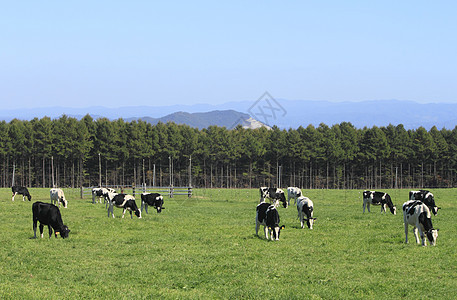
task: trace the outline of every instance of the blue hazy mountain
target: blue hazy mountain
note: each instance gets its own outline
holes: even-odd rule
[[[382,126],[403,124],[407,128],[417,128],[422,126],[428,129],[434,126],[441,128],[453,129],[457,124],[457,104],[451,103],[439,103],[429,104],[410,101],[392,100],[379,100],[355,102],[340,102],[274,99],[269,99],[274,101],[248,101],[230,102],[216,105],[208,104],[161,106],[130,106],[115,108],[99,107],[78,108],[58,107],[36,108],[12,110],[0,110],[0,119],[8,122],[15,118],[22,120],[29,120],[46,116],[53,118],[58,118],[64,114],[70,117],[81,118],[89,113],[94,119],[105,117],[111,120],[121,118],[127,121],[141,119],[153,123],[170,121],[195,127],[202,128],[212,125],[224,126],[230,129],[237,120],[257,120],[269,126],[275,125],[281,128],[297,128],[301,126],[305,127],[311,124],[318,127],[321,122],[330,126],[344,122],[350,122],[359,128],[377,126]]]

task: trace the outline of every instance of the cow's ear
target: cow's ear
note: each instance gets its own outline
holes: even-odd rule
[[[270,227],[267,228],[270,230],[272,230],[272,228]]]
[[[313,220],[316,220],[318,218],[313,218]]]
[[[285,225],[283,225],[279,228],[281,229],[285,229]]]

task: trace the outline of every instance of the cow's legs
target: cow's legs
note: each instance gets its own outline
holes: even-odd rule
[[[13,193],[12,196],[12,201],[14,201],[15,195],[18,193]]]
[[[406,220],[404,220],[405,236],[405,243],[408,243],[408,222],[407,224]]]
[[[256,234],[258,237],[258,231],[260,224],[257,219],[257,216],[256,219],[256,223],[255,228]]]
[[[23,199],[24,203],[25,201],[25,195],[22,195]]]
[[[122,217],[123,219],[126,211],[126,210],[124,207]]]
[[[50,239],[52,235],[52,228],[49,224],[48,226],[49,236]]]
[[[33,221],[33,225],[34,237],[36,240],[36,236],[37,224],[37,220],[34,219]]]
[[[365,198],[363,201],[363,213],[365,213],[366,203]]]
[[[41,238],[43,238],[44,225],[40,223],[39,227],[40,231]]]
[[[420,243],[418,233],[418,228],[415,226],[413,229],[414,237],[415,235],[416,243],[418,244]]]
[[[148,215],[148,204],[145,204],[145,210]]]
[[[269,230],[267,226],[264,226],[264,229],[265,237],[268,241],[269,238],[268,233],[269,235]]]

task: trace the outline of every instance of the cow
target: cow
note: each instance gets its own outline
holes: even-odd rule
[[[287,197],[288,205],[290,205],[290,199],[293,198],[294,200],[294,204],[296,204],[297,198],[301,196],[302,196],[302,192],[300,188],[296,187],[288,187],[287,190]]]
[[[316,218],[313,217],[313,213],[314,209],[313,203],[309,198],[302,196],[296,200],[298,216],[299,219],[301,224],[301,228],[304,228],[304,222],[305,220],[309,229],[313,229],[313,225]]]
[[[114,193],[117,192],[113,189],[109,188],[105,188],[99,187],[101,188],[93,188],[92,191],[92,203],[94,204],[96,203],[95,199],[98,197],[100,203],[102,203],[102,198],[104,199],[105,207],[106,209],[109,201],[108,198],[108,192]]]
[[[431,212],[435,215],[437,215],[438,210],[441,207],[437,207],[435,203],[434,196],[430,191],[426,190],[420,190],[418,191],[410,191],[409,194],[409,200],[418,200],[422,202],[427,205]]]
[[[52,235],[52,231],[54,228],[55,238],[60,233],[61,238],[67,238],[69,235],[70,229],[65,225],[63,223],[59,208],[53,204],[45,203],[37,201],[38,202],[33,203],[32,206],[33,222],[34,238],[36,238],[37,221],[41,222],[40,223],[40,230],[41,238],[43,238],[43,233],[44,225],[47,225],[49,230],[49,239]]]
[[[286,200],[285,195],[283,190],[279,188],[269,187],[260,187],[260,203],[265,202],[265,199],[269,197],[270,201],[273,200],[275,207],[279,207],[279,202],[283,202],[283,207],[286,208],[288,207],[288,204]]]
[[[157,213],[161,213],[162,209],[166,209],[163,206],[164,201],[163,200],[163,196],[158,193],[145,193],[141,194],[141,213],[145,207],[146,213],[148,213],[148,206],[153,206],[157,211]]]
[[[380,205],[381,207],[381,213],[386,211],[386,207],[389,207],[390,210],[393,215],[396,215],[396,207],[392,202],[391,198],[389,194],[383,192],[373,191],[364,191],[363,194],[363,214],[365,211],[366,206],[368,208],[368,212],[370,212],[370,205]]]
[[[115,215],[114,217],[113,207],[115,206],[119,208],[123,209],[122,219],[123,217],[124,219],[125,213],[127,210],[130,212],[131,218],[133,218],[132,213],[133,211],[137,217],[141,219],[141,212],[138,208],[136,204],[135,199],[132,195],[122,194],[118,194],[109,192],[109,196],[108,217],[109,217],[111,212],[111,214],[114,219]]]
[[[258,230],[260,225],[263,225],[266,239],[268,240],[270,235],[272,240],[279,240],[280,231],[286,227],[284,225],[280,226],[279,225],[280,220],[278,211],[274,205],[267,203],[263,202],[258,204],[256,208],[256,234],[258,237]]]
[[[67,209],[67,203],[68,203],[65,197],[63,190],[58,188],[54,188],[50,190],[50,194],[51,204],[57,204],[57,201],[60,209],[61,203],[63,203],[65,209],[66,207]]]
[[[32,197],[29,192],[27,188],[26,187],[18,186],[12,186],[12,200],[13,202],[16,194],[21,194],[23,197],[23,201],[25,201],[25,197],[27,197],[30,202],[32,198]]]
[[[430,210],[426,204],[418,200],[409,200],[403,204],[403,210],[405,233],[405,243],[408,243],[408,225],[412,225],[414,227],[413,232],[415,236],[417,244],[421,243],[420,242],[417,233],[418,230],[422,241],[422,246],[426,246],[425,234],[432,246],[436,246],[436,240],[438,236],[438,229],[434,229],[432,224]]]

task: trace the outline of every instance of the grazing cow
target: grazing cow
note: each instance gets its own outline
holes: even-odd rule
[[[12,200],[13,202],[16,194],[21,194],[23,197],[23,201],[25,201],[25,197],[27,197],[30,202],[32,197],[30,194],[27,188],[26,187],[18,186],[12,186]]]
[[[441,207],[437,207],[435,203],[434,196],[430,191],[426,190],[420,190],[418,191],[410,191],[409,194],[409,200],[418,200],[422,202],[427,205],[431,212],[435,215],[437,215],[438,210]]]
[[[290,205],[290,199],[293,198],[294,200],[294,204],[296,204],[297,198],[301,196],[302,196],[302,192],[300,188],[296,187],[288,187],[287,190],[287,197],[288,205]]]
[[[269,197],[270,201],[273,200],[275,207],[279,207],[279,202],[282,202],[284,208],[287,208],[288,204],[286,200],[285,195],[283,190],[279,188],[267,187],[260,187],[260,203],[265,202],[265,199]]]
[[[61,238],[67,238],[70,232],[69,228],[65,225],[63,223],[60,212],[58,207],[52,204],[40,202],[35,202],[32,206],[34,238],[36,238],[37,221],[41,222],[40,223],[40,234],[43,239],[43,233],[44,225],[47,225],[49,230],[49,239],[52,235],[52,231],[54,228],[55,238],[60,233]]]
[[[363,194],[363,214],[365,211],[366,206],[368,208],[368,212],[370,212],[370,205],[380,205],[381,207],[381,213],[386,211],[386,207],[389,207],[390,210],[393,215],[396,215],[396,207],[392,202],[391,198],[388,193],[373,191],[364,191]]]
[[[61,203],[63,203],[64,204],[64,208],[67,208],[67,201],[65,198],[65,196],[63,190],[58,188],[54,188],[50,190],[51,205],[52,204],[57,204],[57,201],[60,209]]]
[[[106,209],[109,201],[108,198],[108,192],[114,193],[117,192],[113,189],[109,188],[103,188],[99,187],[101,188],[93,188],[92,191],[92,203],[94,204],[96,203],[95,199],[98,197],[99,198],[99,202],[102,203],[102,198],[104,199],[105,207]]]
[[[157,211],[157,213],[161,213],[162,209],[166,209],[163,206],[163,196],[158,193],[144,193],[142,194],[141,195],[141,202],[142,200],[141,209],[141,213],[145,207],[146,213],[148,213],[148,206],[153,206]]]
[[[130,213],[132,219],[133,218],[132,213],[133,211],[137,217],[141,219],[141,212],[138,208],[136,204],[135,199],[132,195],[120,194],[112,193],[110,192],[108,198],[109,196],[108,218],[110,215],[110,211],[113,218],[116,216],[114,216],[113,207],[115,206],[123,209],[122,219],[124,216],[127,209]]]
[[[432,224],[430,210],[426,204],[418,200],[409,200],[403,204],[403,210],[405,233],[405,243],[408,243],[408,225],[412,225],[414,227],[413,232],[415,236],[417,244],[421,243],[417,234],[418,229],[422,242],[422,246],[426,246],[425,234],[433,247],[435,246],[438,233],[438,229],[434,229]]]
[[[298,217],[300,221],[301,225],[301,228],[304,228],[304,222],[305,220],[309,229],[313,229],[313,225],[316,218],[313,217],[313,212],[314,210],[313,203],[309,198],[302,196],[295,201],[297,201],[297,205]]]
[[[271,236],[271,240],[279,240],[280,231],[286,227],[284,225],[280,226],[279,225],[280,220],[278,211],[274,205],[263,202],[258,204],[256,208],[256,235],[258,235],[258,230],[260,225],[263,225],[266,239],[269,239],[269,236]]]

